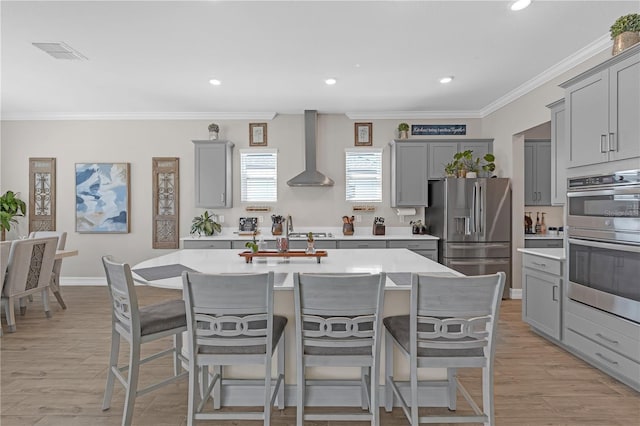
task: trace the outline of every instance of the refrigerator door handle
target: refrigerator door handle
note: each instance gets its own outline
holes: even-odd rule
[[[471,231],[472,233],[476,233],[476,229],[477,221],[476,215],[477,207],[476,209],[477,201],[477,182],[475,182],[474,185],[472,195],[471,217],[472,227]]]
[[[482,234],[483,233],[484,213],[484,194],[483,187],[484,186],[479,183],[477,183],[479,188],[479,192],[478,213],[478,233]]]

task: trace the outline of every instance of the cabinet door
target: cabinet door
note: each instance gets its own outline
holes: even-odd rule
[[[599,163],[608,161],[608,149],[607,145],[609,104],[608,91],[608,71],[603,71],[567,88],[565,95],[567,110],[569,114],[566,137],[567,143],[567,159],[569,167],[576,167]]]
[[[536,205],[551,205],[551,142],[536,142],[536,152],[535,177],[537,197]]]
[[[428,147],[425,143],[416,144],[406,143],[399,143],[395,145],[396,153],[395,181],[396,198],[394,207],[409,206],[427,206],[428,200],[428,182],[427,171]]]
[[[640,157],[640,53],[622,61],[612,66],[609,71],[609,95],[610,99],[609,120],[609,160],[619,160]]]
[[[559,277],[542,273],[525,268],[523,271],[523,278],[522,285],[523,289],[522,310],[522,316],[523,320],[535,328],[556,339],[560,339],[560,295],[561,281]]]
[[[524,149],[524,181],[525,205],[536,205],[537,193],[535,185],[535,163],[536,157],[535,146],[533,142],[525,142]]]
[[[566,173],[565,150],[565,112],[564,103],[556,106],[551,109],[551,129],[552,135],[551,166],[551,205],[560,206],[565,204],[566,196]]]
[[[232,207],[231,178],[231,151],[233,144],[225,142],[194,141],[195,147],[195,201],[196,207],[209,208],[228,208]]]
[[[429,151],[428,155],[429,159],[428,178],[431,179],[439,179],[445,176],[444,168],[446,164],[452,162],[454,154],[458,151],[458,144],[454,142],[449,143],[429,143]]]

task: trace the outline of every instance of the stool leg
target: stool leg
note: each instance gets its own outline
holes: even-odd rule
[[[3,300],[5,304],[5,311],[8,328],[9,333],[12,333],[16,331],[15,312],[15,301],[11,298],[7,298]]]
[[[109,409],[112,396],[113,388],[114,384],[115,376],[113,369],[117,368],[120,344],[120,336],[112,325],[111,349],[108,372],[106,385],[102,408],[103,411]]]
[[[23,316],[26,314],[27,309],[26,302],[26,298],[24,297],[20,298],[19,299],[19,307],[20,315]],[[31,296],[32,298],[32,295],[28,295]]]
[[[183,344],[182,333],[176,333],[174,336],[174,361],[173,359],[174,367],[174,375],[178,375],[181,373],[182,367],[181,361],[179,356],[181,353]]]
[[[488,366],[483,368],[482,371],[482,380],[483,408],[483,412],[488,416],[488,421],[484,423],[484,426],[493,426],[495,422],[494,415],[493,392],[493,371],[492,364]]]
[[[361,406],[362,410],[367,410],[369,407],[368,394],[367,389],[366,378],[368,370],[368,367],[361,367],[361,381],[360,385],[361,393]],[[370,375],[370,370],[369,373]]]
[[[304,378],[305,369],[303,363],[303,359],[302,355],[298,355],[297,372],[296,400],[297,408],[297,414],[296,412],[297,423],[296,421],[297,426],[304,426],[304,409],[305,387],[305,376]]]
[[[410,376],[411,398],[411,404],[410,411],[411,417],[410,422],[412,426],[419,426],[418,417],[418,408],[419,410],[418,401],[418,385],[417,358],[414,354],[410,354]]]
[[[277,351],[277,367],[278,379],[281,380],[280,385],[278,391],[277,402],[279,410],[284,410],[285,406],[285,384],[284,380],[285,366],[285,337],[283,333],[278,344]]]
[[[196,412],[196,407],[197,401],[195,396],[198,391],[197,386],[198,382],[197,378],[198,374],[202,370],[197,367],[193,352],[189,361],[189,377],[188,381],[189,385],[188,392],[188,411],[187,426],[193,426],[195,416]],[[204,397],[201,393],[201,399]]]
[[[216,410],[221,408],[221,397],[222,389],[223,369],[221,365],[215,365],[214,368],[214,376],[218,374],[218,380],[214,386],[213,393],[213,405]],[[207,382],[207,389],[208,387],[208,380]]]
[[[457,407],[457,387],[456,376],[457,370],[454,368],[447,368],[448,392],[448,397],[449,401],[448,406],[449,410],[455,411]]]
[[[49,302],[49,298],[48,289],[44,288],[41,293],[42,295],[42,299],[44,307],[45,314],[47,318],[51,318],[52,316],[50,309]]]
[[[267,355],[265,365],[265,370],[264,387],[265,385],[264,394],[264,426],[270,426],[271,406],[271,394],[272,396],[271,387],[271,381],[272,357]]]
[[[393,407],[394,397],[393,389],[391,385],[391,380],[393,380],[393,342],[390,334],[385,328],[385,398],[385,412],[391,412]]]
[[[129,426],[132,424],[132,420],[137,389],[139,373],[140,351],[140,344],[134,338],[130,344],[129,370],[123,418],[122,426]]]

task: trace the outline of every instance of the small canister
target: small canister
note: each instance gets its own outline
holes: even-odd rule
[[[558,234],[558,228],[556,227],[549,227],[548,230],[548,234],[552,236],[557,236]]]

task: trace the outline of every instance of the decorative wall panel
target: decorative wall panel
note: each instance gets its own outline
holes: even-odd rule
[[[152,247],[163,249],[179,249],[179,158],[171,157],[167,158],[163,157],[154,157],[152,161],[153,177],[153,206],[152,210],[153,234],[153,238]]]
[[[29,205],[28,209],[29,219],[29,232],[38,231],[56,231],[56,179],[55,158],[29,158]]]

